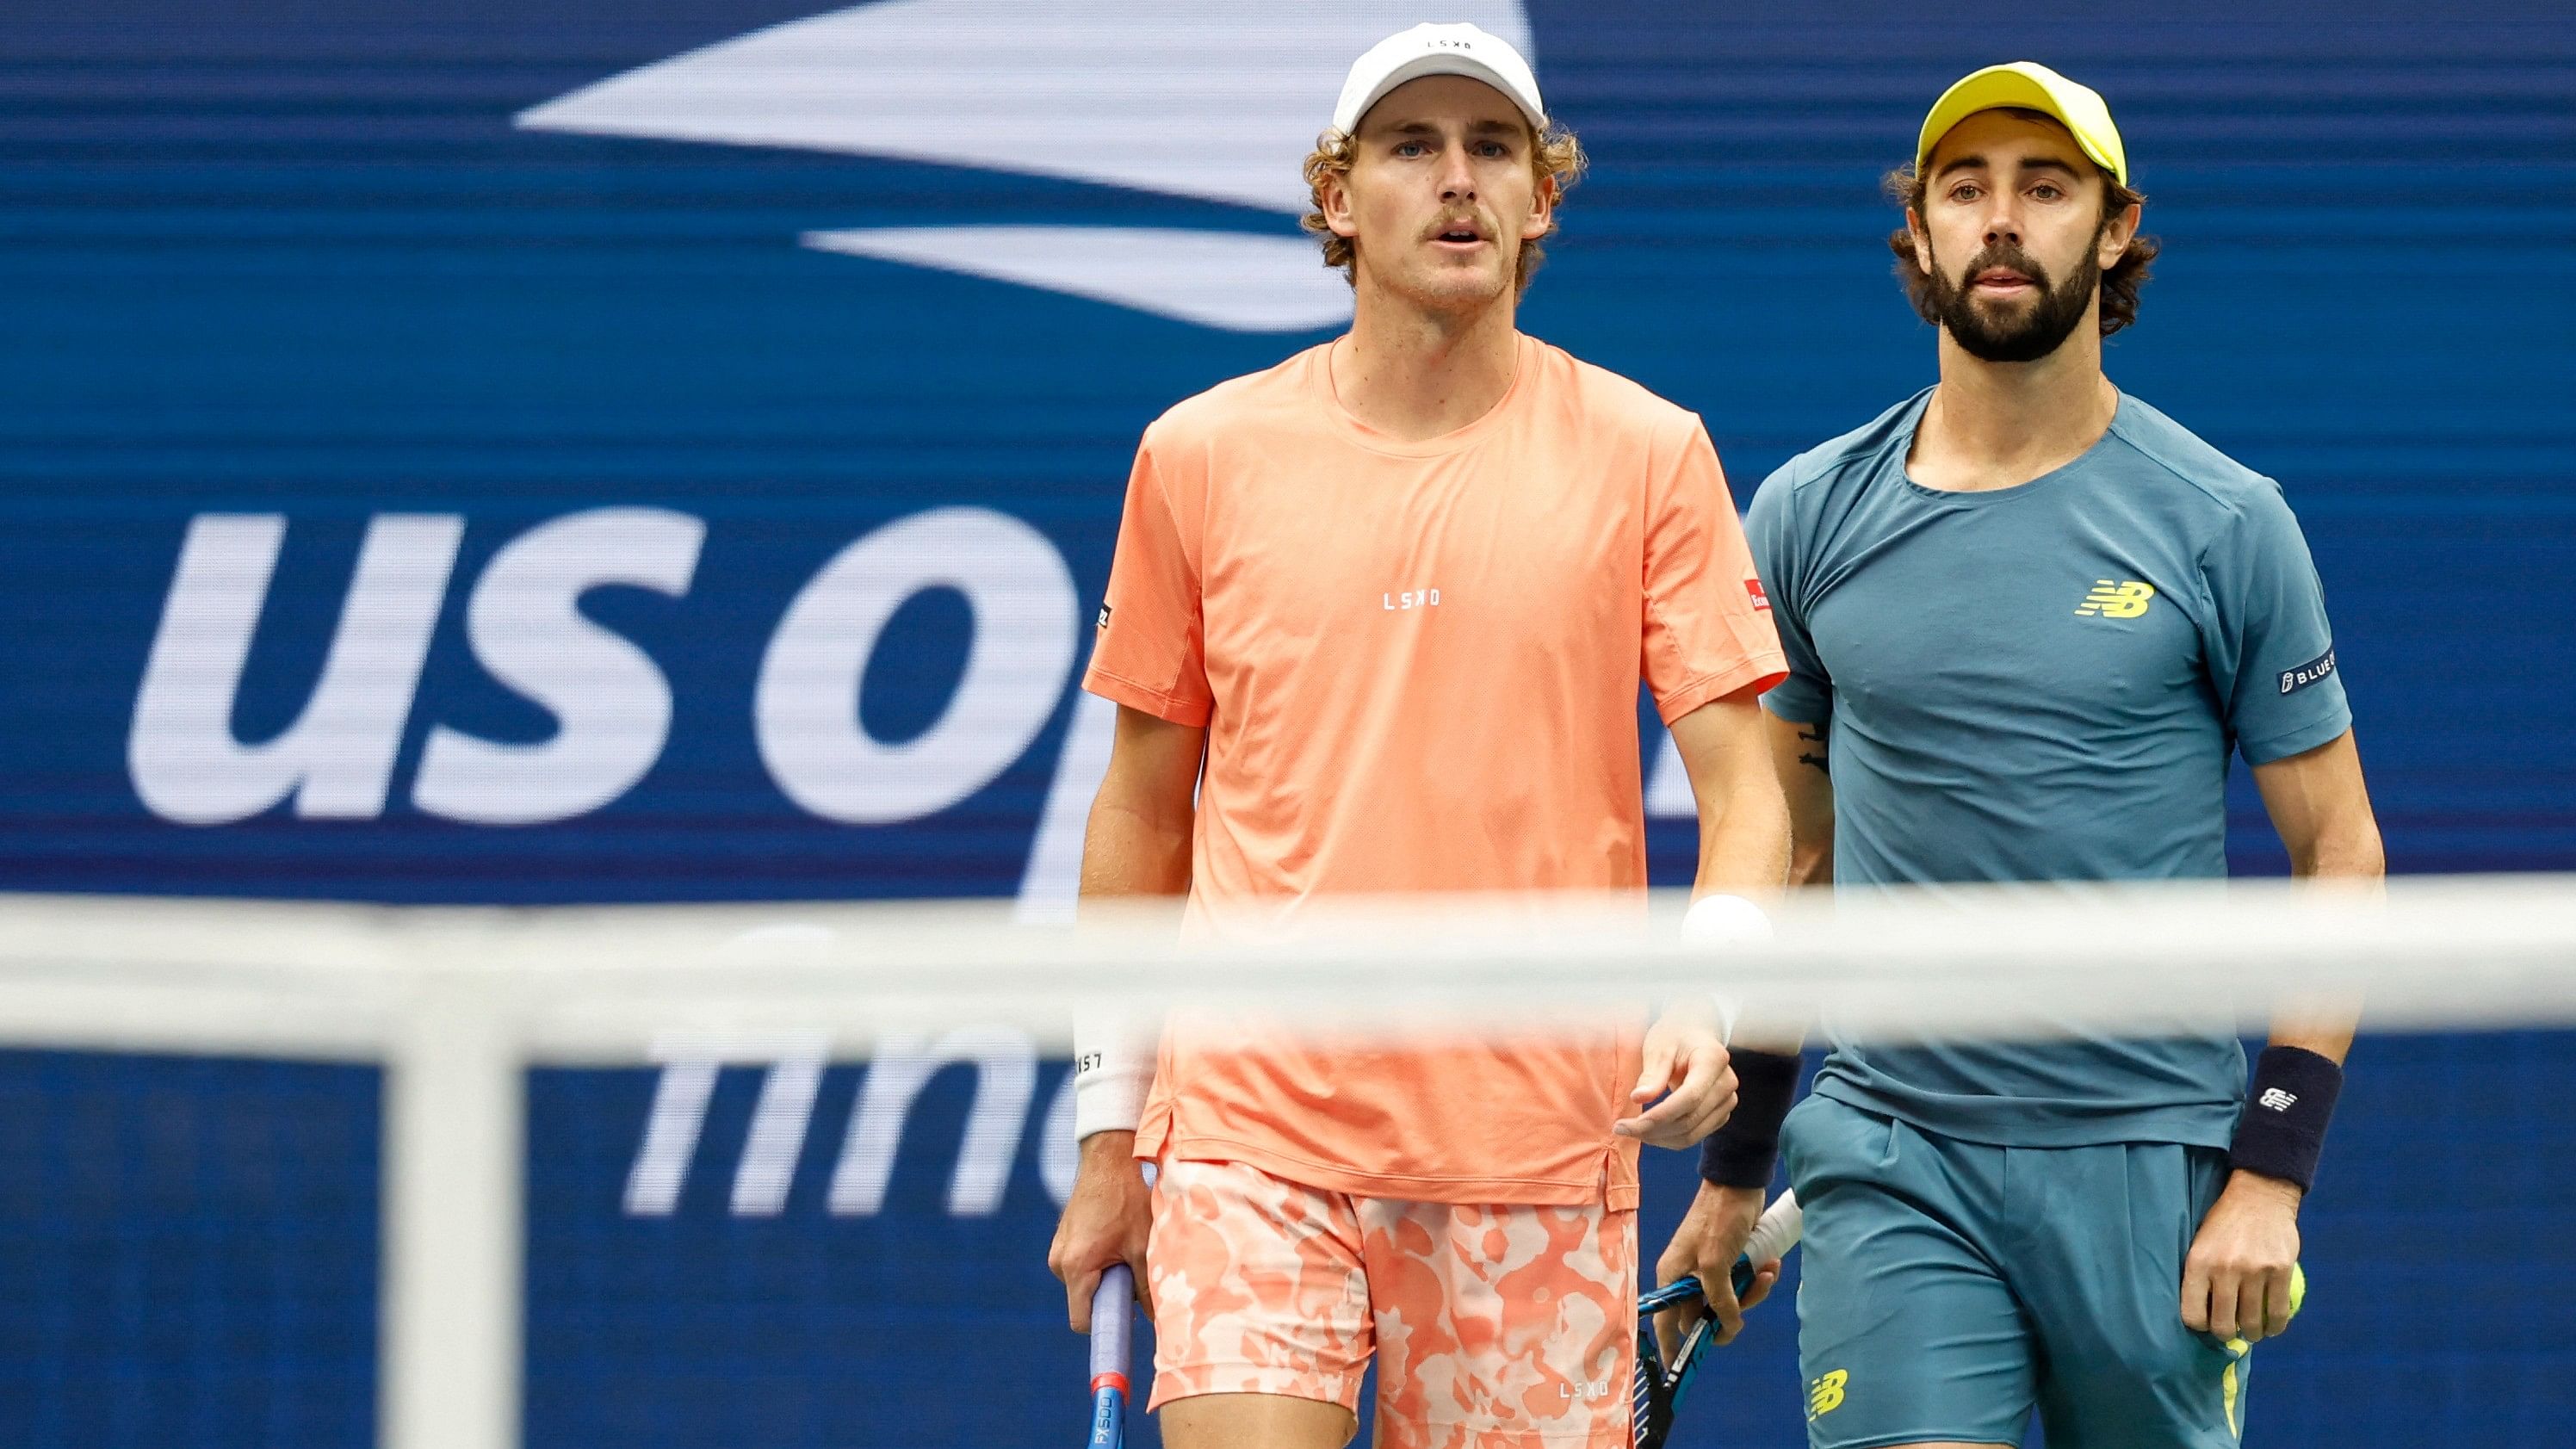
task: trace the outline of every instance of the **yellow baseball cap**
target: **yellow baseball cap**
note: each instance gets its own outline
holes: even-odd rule
[[[2019,61],[1980,69],[1956,82],[1934,103],[1921,128],[1916,166],[1919,175],[1942,136],[1972,114],[1997,108],[2022,108],[2046,113],[2064,124],[2086,155],[2110,171],[2124,187],[2129,179],[2123,142],[2101,95],[2035,62]]]

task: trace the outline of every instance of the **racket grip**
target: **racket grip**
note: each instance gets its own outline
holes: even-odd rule
[[[1132,1334],[1133,1282],[1131,1268],[1120,1262],[1105,1269],[1092,1300],[1090,1347],[1091,1382],[1095,1392],[1106,1382],[1127,1393]]]
[[[1754,1265],[1784,1257],[1801,1240],[1803,1225],[1803,1214],[1794,1192],[1783,1191],[1762,1214],[1749,1238],[1744,1255]]]
[[[1783,1257],[1796,1246],[1802,1234],[1803,1213],[1793,1193],[1784,1191],[1762,1215],[1730,1274],[1731,1285],[1739,1298],[1750,1289],[1760,1265]]]

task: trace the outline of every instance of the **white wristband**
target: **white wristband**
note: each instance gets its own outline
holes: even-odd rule
[[[1694,901],[1685,914],[1682,924],[1683,933],[1690,938],[1719,944],[1771,940],[1773,933],[1767,914],[1752,901],[1736,895],[1712,894]]]
[[[1770,920],[1758,905],[1740,896],[1718,894],[1701,897],[1688,908],[1681,927],[1688,938],[1720,945],[1769,940],[1773,934]],[[1719,1018],[1720,1041],[1731,1042],[1733,1030],[1741,1014],[1741,1002],[1723,993],[1712,993]]]
[[[1154,1033],[1141,1031],[1123,1015],[1078,1015],[1075,1026],[1075,1141],[1101,1131],[1136,1131],[1153,1078],[1158,1044]]]

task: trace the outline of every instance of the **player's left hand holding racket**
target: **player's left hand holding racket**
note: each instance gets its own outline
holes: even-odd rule
[[[1122,1449],[1125,1406],[1129,1391],[1128,1375],[1134,1294],[1131,1270],[1122,1262],[1105,1270],[1093,1297],[1090,1330],[1090,1380],[1093,1403],[1088,1449]]]

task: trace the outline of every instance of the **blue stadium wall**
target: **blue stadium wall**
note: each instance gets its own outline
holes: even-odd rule
[[[1237,74],[1185,77],[1215,169],[1144,174],[1116,158],[1017,169],[1007,154],[1081,151],[995,65],[1068,75],[1068,27],[1115,56],[1157,10],[912,0],[847,12],[851,85],[946,97],[884,147],[521,120],[596,83],[824,12],[780,3],[428,0],[397,6],[99,0],[0,13],[0,888],[495,902],[1060,894],[1097,730],[1072,689],[1137,432],[1171,401],[1329,335],[1312,288],[1274,265],[1295,224],[1266,181],[1227,170]],[[1889,281],[1878,182],[1938,87],[1975,64],[2029,55],[2111,97],[2167,250],[2113,377],[2284,486],[2314,545],[2395,869],[2576,869],[2576,492],[2576,22],[2564,8],[1810,6],[1787,12],[1543,0],[1465,8],[1523,24],[1555,106],[1594,154],[1523,325],[1702,413],[1737,487],[1931,381],[1932,343]],[[892,1158],[851,1168],[864,1069],[827,1071],[782,1196],[736,1190],[760,1069],[723,1071],[673,1192],[639,1210],[632,1183],[656,1071],[540,1071],[531,1089],[527,1435],[532,1446],[1048,1445],[1078,1433],[1080,1360],[1040,1261],[1063,1171],[1058,1064],[988,1041],[907,1098]],[[373,1438],[378,1079],[365,1069],[0,1053],[0,1441],[47,1446],[359,1446]],[[2252,1444],[2576,1442],[2574,1042],[2538,1035],[2366,1042],[2308,1229],[2314,1306],[2254,1378]],[[1797,1442],[1790,1314],[1770,1310],[1703,1391],[1691,1444]],[[887,260],[907,233],[1074,227],[1052,269]],[[1213,299],[1103,263],[1103,233],[1149,257],[1261,256],[1260,285]],[[2240,779],[2230,849],[2245,873],[2279,870],[2280,852]],[[1264,6],[1186,6],[1216,55],[1254,43]],[[1688,878],[1687,814],[1654,819],[1655,878]],[[1649,1236],[1679,1213],[1688,1173],[1650,1163]],[[894,21],[956,39],[888,62],[865,43]],[[1425,14],[1355,2],[1313,11],[1389,31]]]

